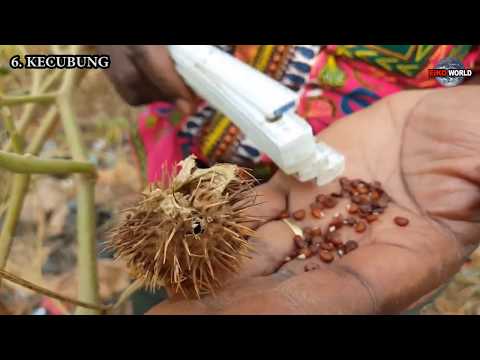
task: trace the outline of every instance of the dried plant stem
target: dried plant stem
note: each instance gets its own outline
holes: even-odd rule
[[[79,279],[79,300],[93,304],[100,304],[96,256],[96,240],[95,231],[96,227],[94,195],[95,178],[90,175],[76,175],[77,185],[77,205],[78,209],[77,216],[77,239],[79,248],[78,253]],[[71,94],[76,80],[77,72],[68,72],[65,77],[63,85],[61,89],[61,93],[57,101],[64,129],[70,148],[71,153],[74,160],[83,162],[87,161],[86,152],[82,141],[80,129],[78,128],[71,105]],[[76,314],[99,314],[98,310],[90,309],[81,306],[76,309]],[[78,48],[73,52],[78,52]]]
[[[102,313],[108,311],[112,306],[107,306],[89,303],[85,302],[59,294],[55,292],[39,286],[26,280],[21,278],[6,271],[0,269],[0,277],[26,288],[49,297],[62,301],[70,303],[90,309],[97,312]]]
[[[21,155],[10,153],[0,150],[0,166],[14,173],[27,174],[49,174],[62,175],[74,173],[84,173],[95,174],[95,167],[92,163],[57,159],[42,159],[29,154]]]

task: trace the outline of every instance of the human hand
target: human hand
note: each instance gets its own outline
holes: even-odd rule
[[[411,91],[393,96],[336,123],[321,134],[320,139],[344,154],[347,160],[345,177],[358,178],[368,182],[379,181],[393,201],[379,220],[369,225],[365,233],[359,234],[348,228],[341,228],[343,240],[357,240],[360,248],[329,264],[323,263],[317,256],[306,260],[294,260],[282,266],[284,259],[294,250],[293,233],[284,222],[273,220],[261,226],[252,242],[257,251],[251,260],[245,262],[242,272],[228,283],[219,294],[196,301],[185,301],[175,297],[153,308],[149,314],[376,314],[401,312],[444,283],[459,270],[465,259],[478,246],[480,237],[480,157],[480,126],[478,122],[480,86],[467,86],[450,89]],[[267,204],[255,210],[255,214],[273,219],[287,207],[290,213],[300,209],[308,209],[317,194],[338,192],[339,186],[336,182],[320,188],[313,184],[303,183],[279,173],[268,183],[257,188]],[[302,227],[324,227],[335,212],[345,212],[346,200],[341,199],[336,209],[325,211],[327,216],[320,220],[308,215],[304,221],[298,222]],[[410,222],[407,227],[398,227],[393,220],[397,216],[408,218]],[[304,266],[316,262],[318,270],[305,273]]]
[[[192,114],[195,109],[195,100],[194,95],[177,72],[166,47],[162,45],[98,45],[97,52],[111,56],[111,66],[107,73],[121,96],[131,105],[142,105],[157,101],[168,101],[174,103],[179,110],[186,115]]]

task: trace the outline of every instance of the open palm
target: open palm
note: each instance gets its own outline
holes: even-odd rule
[[[346,177],[361,179],[368,182],[379,181],[393,201],[384,214],[360,235],[350,228],[341,229],[343,240],[356,240],[360,245],[359,249],[327,265],[316,256],[306,260],[294,260],[282,266],[283,259],[294,251],[293,233],[284,222],[273,220],[259,227],[256,238],[252,240],[256,249],[253,259],[246,262],[243,270],[220,294],[197,301],[185,301],[173,299],[152,309],[151,314],[183,313],[256,314],[316,314],[395,313],[404,310],[448,280],[457,271],[480,241],[480,157],[479,86],[467,86],[458,88],[427,91],[409,91],[386,99],[335,124],[321,134],[321,139],[344,154],[347,160]],[[268,203],[254,210],[255,214],[271,219],[287,208],[290,213],[300,209],[308,209],[318,193],[329,194],[340,189],[339,183],[333,183],[323,187],[299,182],[279,172],[270,182],[257,188]],[[308,215],[298,224],[303,227],[324,227],[335,213],[346,213],[347,199],[341,199],[335,209],[325,211],[325,218],[320,220]],[[409,218],[409,227],[398,227],[393,220],[397,216]],[[317,271],[305,272],[305,264],[318,264]]]

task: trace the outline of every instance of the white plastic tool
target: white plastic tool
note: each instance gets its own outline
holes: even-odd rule
[[[334,180],[343,173],[345,166],[345,157],[326,144],[316,142],[311,128],[307,121],[296,114],[295,109],[298,94],[267,76],[214,46],[206,45],[169,45],[169,49],[179,72],[196,93],[232,120],[235,124],[259,149],[273,160],[277,166],[287,174],[297,176],[300,181],[315,181],[321,186]]]

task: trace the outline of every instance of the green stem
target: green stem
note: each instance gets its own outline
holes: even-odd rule
[[[21,105],[29,103],[48,103],[52,102],[56,99],[57,93],[45,93],[47,94],[34,95],[12,96],[0,96],[0,106],[10,106]]]
[[[19,154],[22,152],[23,146],[23,140],[20,135],[17,131],[9,109],[8,108],[4,108],[3,110],[2,108],[2,113],[5,127],[10,136],[13,149],[15,153]]]
[[[77,175],[76,178],[78,186],[77,195],[77,239],[79,247],[78,252],[79,282],[79,299],[84,302],[95,304],[100,304],[97,269],[96,254],[96,238],[95,234],[96,226],[94,193],[95,191],[95,179],[90,176],[84,175]],[[64,129],[73,159],[77,161],[86,161],[86,153],[82,139],[80,130],[75,120],[74,114],[71,107],[71,92],[76,80],[77,72],[69,72],[64,79],[64,83],[61,90],[61,95],[58,97],[57,102],[61,116]],[[98,314],[98,311],[81,307],[77,307],[76,314]]]
[[[0,234],[0,270],[5,267],[11,248],[14,234],[23,205],[25,196],[28,189],[31,178],[29,174],[16,174],[13,178],[11,192],[7,205],[7,210]],[[57,119],[56,114],[56,110],[53,106],[41,122],[41,126],[37,131],[32,141],[27,148],[27,152],[37,155],[43,146],[50,131],[55,124]]]
[[[87,162],[83,162],[59,159],[42,159],[29,154],[21,155],[10,153],[0,150],[0,166],[12,172],[22,174],[43,174],[62,175],[74,173],[84,173],[95,174],[96,169],[94,165]]]
[[[27,147],[26,152],[30,154],[37,155],[39,154],[45,143],[48,136],[55,126],[56,126],[58,118],[58,111],[56,107],[52,106],[41,121],[39,127],[36,131],[31,141]]]
[[[0,234],[0,269],[4,268],[10,252],[12,241],[23,205],[23,202],[30,183],[30,175],[18,174],[14,176],[10,197],[8,201],[8,208]]]

